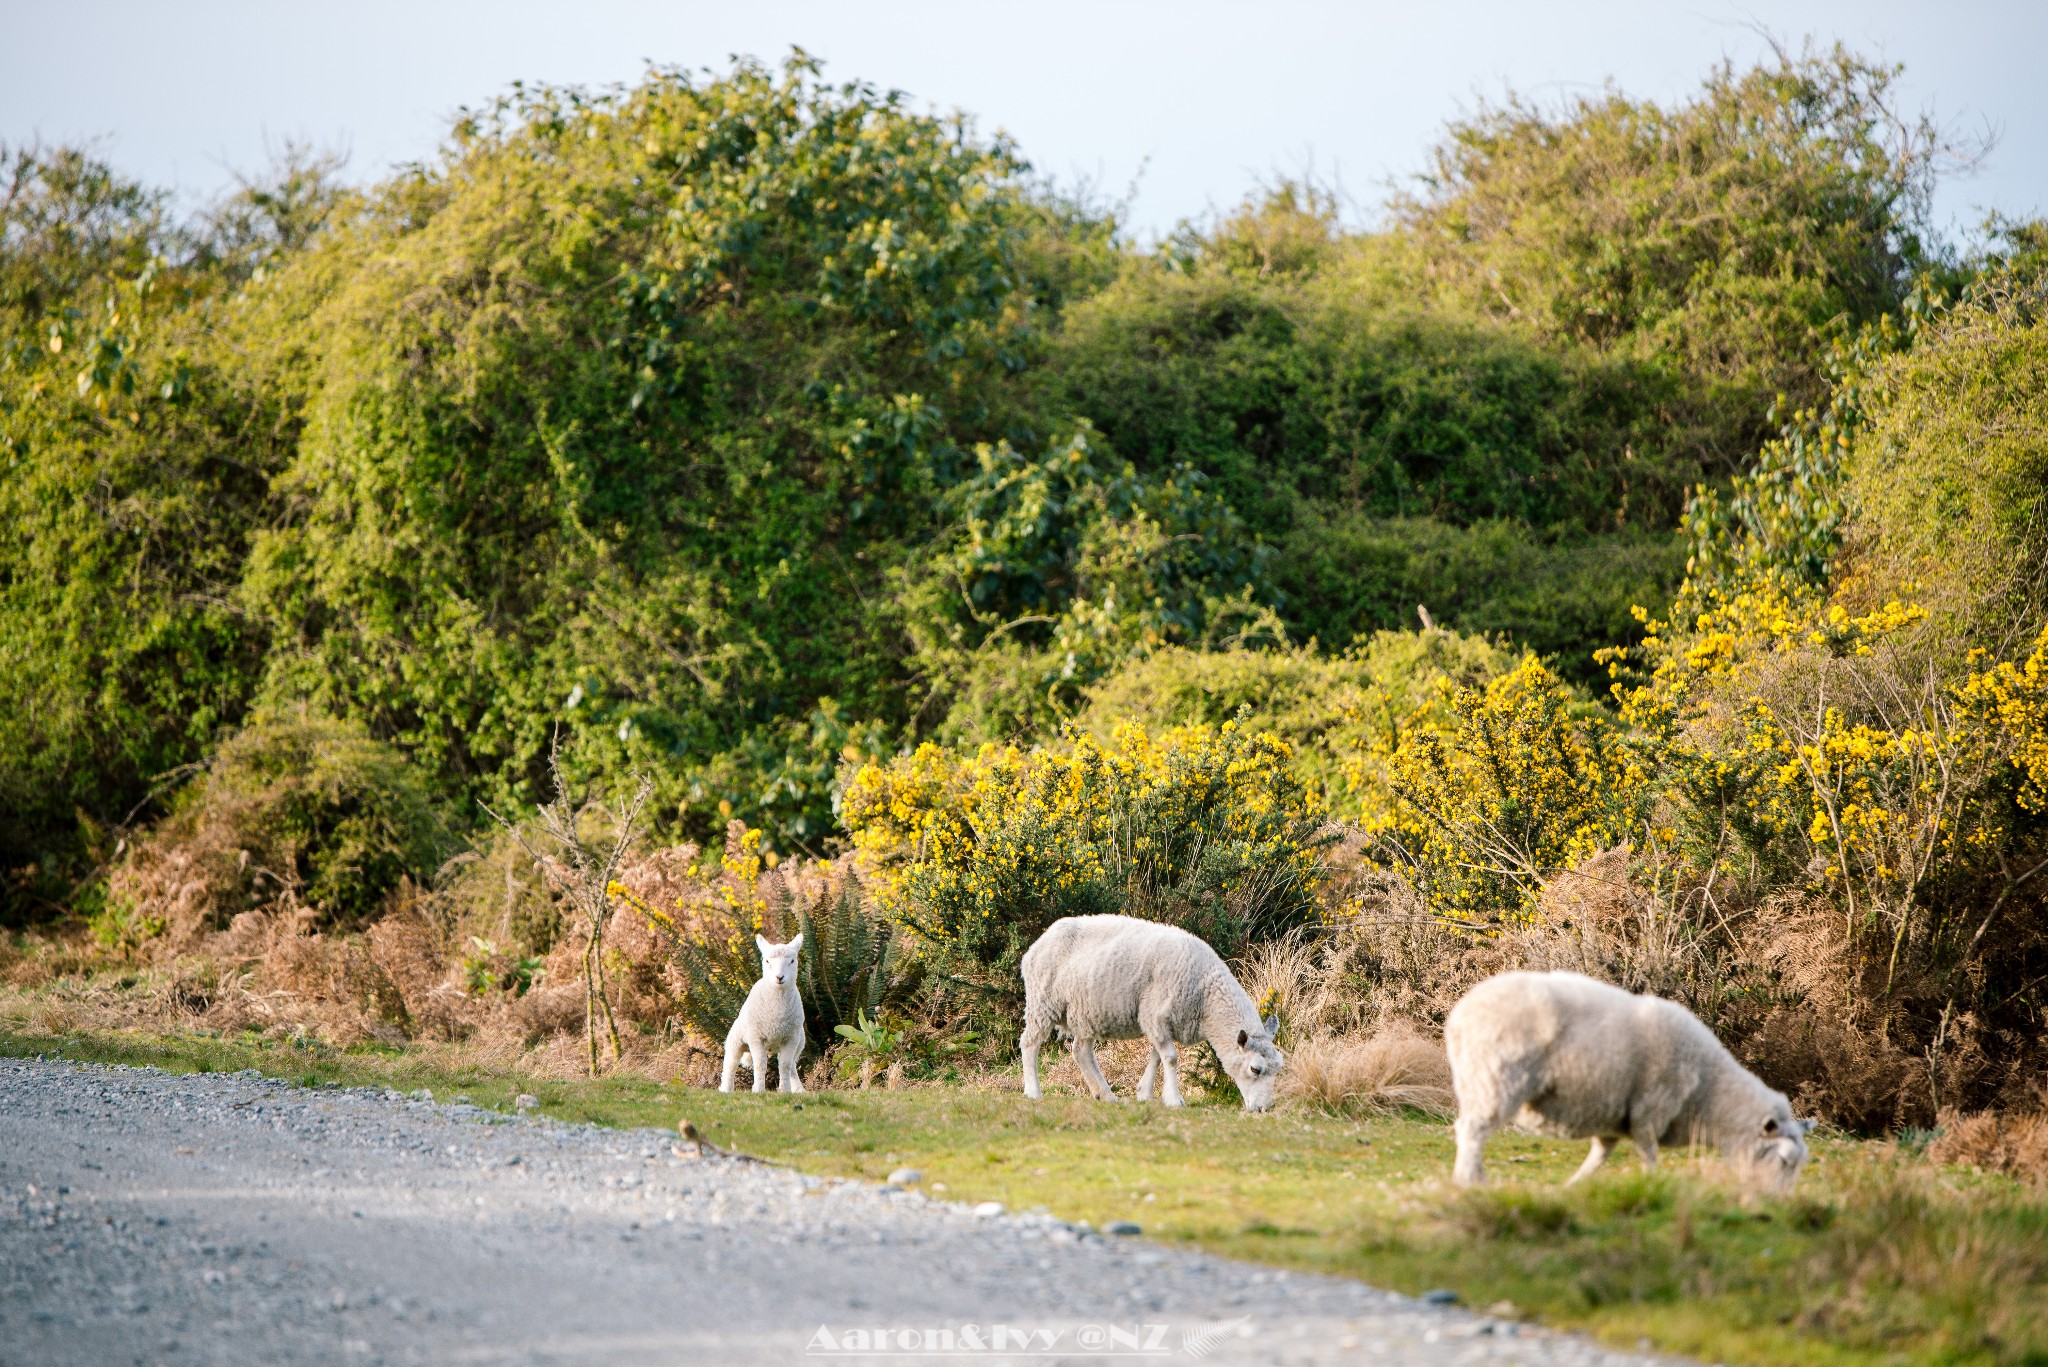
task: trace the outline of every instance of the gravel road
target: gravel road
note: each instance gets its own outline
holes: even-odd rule
[[[380,1088],[308,1090],[253,1074],[182,1076],[146,1069],[0,1059],[0,1364],[582,1364],[945,1362],[1082,1363],[1136,1357],[1187,1363],[1666,1363],[1329,1278],[1294,1275],[1075,1229],[1045,1215],[990,1213],[870,1184],[815,1179],[761,1164],[676,1157],[670,1132],[603,1130],[414,1099]]]

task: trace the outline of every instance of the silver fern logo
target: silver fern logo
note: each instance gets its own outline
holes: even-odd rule
[[[1205,1357],[1228,1338],[1250,1336],[1250,1315],[1244,1315],[1234,1320],[1199,1329],[1188,1328],[1182,1330],[1182,1347],[1185,1352],[1198,1359]]]

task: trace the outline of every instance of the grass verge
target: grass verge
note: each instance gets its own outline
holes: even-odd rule
[[[1679,1156],[1654,1175],[1620,1159],[1592,1183],[1568,1191],[1559,1186],[1581,1157],[1578,1146],[1503,1135],[1489,1150],[1499,1185],[1469,1193],[1446,1185],[1450,1140],[1442,1123],[1400,1116],[1350,1120],[1295,1112],[1253,1117],[1220,1104],[1175,1111],[1064,1098],[1029,1104],[1014,1092],[967,1086],[735,1097],[641,1080],[553,1081],[437,1062],[432,1048],[337,1051],[252,1039],[94,1032],[56,1037],[0,1033],[0,1052],[206,1071],[253,1069],[305,1083],[379,1084],[507,1109],[522,1090],[559,1118],[618,1126],[672,1126],[685,1114],[713,1141],[825,1175],[873,1178],[912,1165],[946,1198],[1045,1207],[1067,1219],[1138,1221],[1156,1239],[1291,1268],[1355,1276],[1410,1293],[1446,1286],[1474,1305],[1719,1362],[1767,1364],[2048,1364],[2048,1199],[2007,1179],[1940,1170],[1890,1144],[1825,1139],[1792,1197],[1746,1201],[1704,1161]]]

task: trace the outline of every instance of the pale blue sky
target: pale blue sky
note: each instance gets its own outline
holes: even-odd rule
[[[483,103],[514,80],[599,84],[636,78],[644,61],[723,67],[733,52],[775,59],[796,43],[826,60],[828,77],[861,77],[1009,132],[1040,169],[1068,182],[1085,176],[1117,199],[1135,182],[1132,223],[1143,234],[1236,200],[1259,179],[1308,167],[1339,180],[1367,217],[1390,179],[1412,174],[1445,119],[1508,86],[1542,97],[1614,81],[1635,95],[1682,95],[1720,55],[1747,61],[1763,48],[1756,23],[1795,42],[1808,34],[1907,63],[1904,100],[1964,129],[2000,128],[2003,139],[1986,163],[1942,192],[1940,216],[1967,228],[1989,207],[2020,214],[2048,209],[2048,4],[1807,0],[1795,3],[1319,3],[1267,0],[1257,4],[1171,3],[691,3],[357,0],[350,4],[0,0],[0,142],[103,136],[106,155],[127,171],[201,197],[265,160],[265,141],[289,137],[348,147],[355,178],[429,154],[458,106]]]

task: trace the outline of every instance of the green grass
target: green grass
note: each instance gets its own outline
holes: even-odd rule
[[[0,1034],[0,1051],[216,1072],[252,1068],[305,1083],[375,1083],[509,1109],[516,1092],[534,1092],[549,1115],[610,1125],[670,1127],[686,1115],[714,1142],[823,1174],[879,1179],[896,1166],[916,1166],[947,1198],[1046,1207],[1066,1219],[1138,1221],[1151,1237],[1269,1264],[1354,1276],[1410,1293],[1446,1286],[1477,1307],[1512,1301],[1516,1313],[1632,1346],[1638,1342],[1731,1364],[2048,1364],[2048,1202],[2008,1181],[1937,1170],[1889,1145],[1825,1139],[1793,1196],[1746,1203],[1704,1164],[1679,1155],[1653,1176],[1621,1157],[1589,1185],[1560,1188],[1582,1154],[1578,1146],[1506,1134],[1488,1152],[1498,1185],[1473,1193],[1448,1187],[1448,1128],[1417,1117],[1342,1119],[1286,1112],[1258,1117],[1218,1104],[1179,1111],[1060,1098],[1030,1104],[1014,1092],[955,1087],[734,1097],[638,1080],[548,1081],[438,1064],[431,1050],[307,1050],[276,1043],[195,1036],[87,1034],[59,1038]]]

